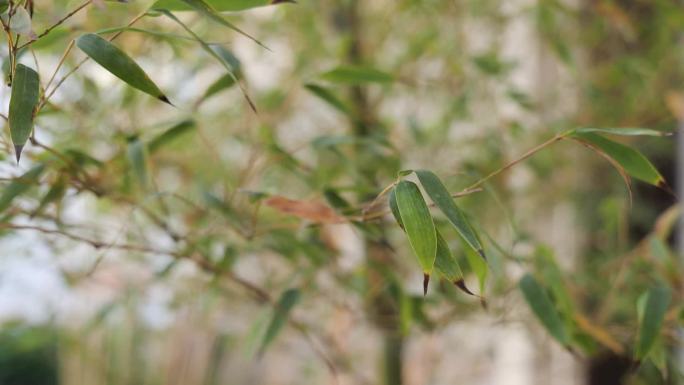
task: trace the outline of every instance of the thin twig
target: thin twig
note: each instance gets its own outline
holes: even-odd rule
[[[56,28],[62,24],[81,10],[91,4],[93,0],[88,0],[70,12],[57,22],[45,30],[34,39],[27,42],[16,48],[21,49],[35,42],[49,34],[52,30]]]

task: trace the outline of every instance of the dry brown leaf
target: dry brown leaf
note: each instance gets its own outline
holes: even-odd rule
[[[579,314],[575,314],[575,320],[579,328],[591,336],[602,345],[616,354],[620,355],[624,353],[624,349],[622,345],[604,329],[583,316]]]
[[[284,213],[308,220],[315,223],[323,223],[328,224],[345,222],[345,218],[339,215],[330,207],[320,202],[314,201],[295,200],[279,196],[272,196],[264,201],[263,204]]]
[[[684,121],[684,93],[673,91],[669,91],[665,96],[665,101],[668,108],[674,117],[680,121]]]

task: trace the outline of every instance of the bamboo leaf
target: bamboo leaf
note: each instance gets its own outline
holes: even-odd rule
[[[213,21],[219,24],[229,28],[248,38],[264,48],[268,49],[259,41],[222,17],[213,6],[208,3],[204,0],[180,0],[192,9],[203,15]],[[164,9],[168,10],[170,9],[162,6],[155,6],[155,8]]]
[[[429,210],[416,184],[408,181],[400,181],[395,188],[396,200],[397,206],[408,238],[412,248],[425,275],[429,276],[432,271],[435,262],[437,245],[436,230]]]
[[[313,94],[327,103],[339,111],[345,114],[349,114],[349,109],[332,91],[327,88],[314,84],[308,84],[304,87]]]
[[[571,134],[574,133],[578,134],[591,133],[609,134],[613,135],[628,136],[668,136],[673,134],[669,132],[655,130],[646,128],[600,128],[584,127],[571,130]]]
[[[294,3],[294,1],[262,0],[208,0],[205,2],[218,12],[231,12],[242,11],[253,8],[284,3]],[[189,6],[181,0],[160,0],[153,4],[153,8],[163,8],[172,11],[183,11],[192,10],[192,7]]]
[[[137,139],[135,139],[128,144],[127,153],[129,163],[138,184],[144,189],[147,187],[148,183],[147,157],[145,147],[141,141]]]
[[[667,185],[663,177],[647,158],[635,149],[614,141],[608,139],[598,134],[588,132],[586,133],[576,133],[571,136],[580,141],[596,147],[612,158],[624,169],[626,173],[635,178],[659,187],[667,188]]]
[[[160,148],[172,141],[178,137],[188,132],[196,126],[196,122],[192,119],[188,119],[176,124],[170,128],[154,138],[150,140],[147,146],[150,153],[152,153],[156,151]]]
[[[358,66],[341,66],[322,74],[321,78],[330,82],[351,85],[356,85],[372,83],[388,84],[394,82],[394,77],[391,75],[373,68]]]
[[[39,177],[43,172],[45,168],[44,164],[39,164],[11,182],[8,186],[4,188],[0,197],[0,213],[8,209],[15,198],[29,190],[36,182]]]
[[[486,259],[482,244],[465,215],[458,207],[455,203],[453,198],[439,178],[433,172],[426,170],[417,170],[415,172],[421,184],[429,196],[438,208],[445,214],[447,218],[467,244],[477,252],[481,257]]]
[[[462,271],[458,262],[451,252],[446,241],[444,239],[438,230],[436,230],[436,239],[437,243],[436,254],[434,265],[440,275],[457,286],[467,294],[474,295],[465,285]],[[389,199],[389,205],[392,213],[395,219],[401,228],[404,229],[403,223],[396,199],[396,194],[394,189],[390,192]]]
[[[569,341],[568,334],[560,317],[553,304],[543,288],[539,284],[531,275],[527,274],[519,281],[519,286],[529,306],[542,324],[553,337],[566,347]]]
[[[166,103],[171,104],[169,100],[138,64],[132,59],[127,54],[107,40],[95,34],[87,34],[81,36],[76,40],[76,44],[82,51],[108,71],[131,86],[152,96]]]
[[[671,290],[665,286],[659,286],[649,289],[644,298],[642,304],[643,308],[640,312],[638,338],[635,351],[635,359],[640,360],[646,357],[660,333],[661,327],[668,307],[671,299]]]
[[[159,11],[177,23],[189,33],[201,46],[206,52],[220,62],[227,71],[227,75],[231,78],[235,84],[239,84],[236,74],[234,73],[236,65],[234,60],[231,60],[232,57],[225,54],[220,55],[214,50],[187,26],[183,23],[174,15],[170,12],[163,9]],[[255,112],[257,111],[255,105],[245,90],[240,86],[243,94],[251,109]],[[232,59],[235,59],[233,55]],[[239,66],[237,68],[239,71]]]
[[[455,256],[454,256],[449,248],[448,244],[438,230],[436,231],[437,243],[436,257],[434,266],[440,275],[466,293],[470,295],[475,295],[466,286],[462,270]]]
[[[300,291],[296,289],[287,289],[281,296],[276,305],[275,310],[265,334],[262,340],[260,349],[259,350],[262,355],[266,348],[270,345],[280,332],[285,324],[292,309],[300,300]]]
[[[15,151],[17,162],[19,161],[23,148],[33,129],[33,123],[36,106],[38,105],[40,88],[39,77],[37,73],[32,69],[19,63],[16,67],[15,74],[12,86],[8,117],[11,136]]]

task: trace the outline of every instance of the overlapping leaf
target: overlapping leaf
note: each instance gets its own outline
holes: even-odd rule
[[[407,181],[400,181],[394,189],[396,198],[397,207],[410,244],[414,252],[425,275],[429,275],[432,271],[436,256],[437,244],[436,231],[432,217],[419,189],[415,183]]]

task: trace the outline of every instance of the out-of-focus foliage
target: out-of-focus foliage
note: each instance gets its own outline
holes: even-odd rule
[[[203,0],[107,2],[95,0],[82,3],[11,1],[2,19],[8,47],[3,53],[3,70],[12,95],[3,140],[2,230],[6,236],[33,230],[53,241],[54,255],[65,255],[74,244],[89,246],[92,267],[63,272],[74,289],[85,286],[102,266],[132,265],[148,274],[141,282],[129,284],[85,327],[88,333],[101,329],[113,352],[98,377],[112,383],[163,383],[139,359],[127,366],[121,356],[143,357],[144,335],[131,298],[162,282],[174,288],[174,307],[197,296],[249,325],[249,330],[217,327],[203,382],[221,383],[219,368],[228,347],[259,356],[278,343],[278,335],[285,329],[305,340],[330,376],[357,375],[354,349],[342,348],[326,325],[326,314],[348,311],[382,333],[386,349],[383,379],[389,384],[400,384],[403,342],[419,331],[436,331],[483,313],[506,320],[513,304],[518,317],[536,318],[571,353],[591,360],[609,353],[631,363],[634,383],[655,383],[682,375],[672,353],[682,319],[681,265],[670,245],[677,209],[671,194],[673,159],[662,156],[673,144],[666,136],[684,116],[681,33],[684,11],[678,2],[581,1],[570,5],[553,0],[531,2],[415,0],[361,2],[357,0],[284,2]],[[576,222],[553,226],[554,207],[575,206]],[[132,331],[110,328],[120,309],[132,319]],[[40,79],[38,103],[26,79],[35,70]],[[360,245],[361,258],[349,258],[348,244]],[[197,281],[186,277],[188,267],[197,270]],[[25,146],[18,166],[12,155]],[[116,333],[131,333],[124,343]]]

